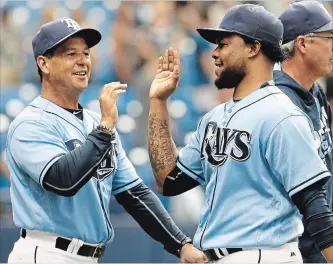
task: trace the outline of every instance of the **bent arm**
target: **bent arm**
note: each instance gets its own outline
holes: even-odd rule
[[[176,146],[171,135],[169,123],[169,116],[167,108],[167,100],[161,100],[153,97],[150,101],[150,107],[148,129],[148,150],[152,167],[154,174],[158,187],[158,191],[163,194],[163,187],[165,180],[168,175],[176,166],[177,159],[178,153]]]

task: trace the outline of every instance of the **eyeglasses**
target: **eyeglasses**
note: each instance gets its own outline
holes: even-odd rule
[[[314,33],[309,33],[309,34],[305,36],[307,37],[311,37],[309,38],[314,37],[320,38],[333,40],[333,35],[329,36],[324,36],[318,35]]]

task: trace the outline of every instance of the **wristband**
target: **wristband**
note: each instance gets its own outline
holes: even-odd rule
[[[97,127],[97,131],[98,130],[101,132],[105,131],[109,133],[108,134],[112,135],[111,136],[111,141],[115,140],[116,136],[113,128],[111,128],[104,126],[98,125]]]

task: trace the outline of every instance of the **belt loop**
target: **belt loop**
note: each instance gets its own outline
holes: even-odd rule
[[[228,250],[225,248],[221,248],[221,250],[224,255],[224,256],[228,256],[229,254]]]
[[[223,256],[220,252],[219,249],[215,248],[214,247],[214,251],[216,255],[219,259],[223,258]]]
[[[78,242],[78,239],[74,238],[73,238],[68,246],[66,251],[70,253],[73,253],[73,251]]]
[[[75,244],[73,249],[72,252],[73,254],[77,254],[80,248],[83,246],[84,243],[85,242],[79,239],[76,240],[78,240],[76,244]]]
[[[95,257],[100,258],[101,256],[100,257],[101,252],[99,250],[101,249],[103,253],[101,254],[104,254],[104,250],[102,248],[104,247],[100,245],[98,245],[94,250],[92,257],[94,258]]]
[[[20,236],[23,238],[27,237],[26,236],[26,232],[27,233],[25,229],[22,228],[20,232]]]

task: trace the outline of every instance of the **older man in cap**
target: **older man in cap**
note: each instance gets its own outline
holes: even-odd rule
[[[319,155],[331,173],[333,172],[333,168],[332,135],[331,130],[332,120],[331,109],[323,90],[317,82],[317,79],[331,73],[333,69],[333,26],[332,17],[321,3],[314,1],[301,1],[290,4],[283,14],[279,18],[283,24],[284,28],[283,44],[282,48],[285,58],[282,64],[281,71],[274,71],[274,80],[276,84],[299,108],[303,110],[311,120],[313,125]],[[304,262],[310,263],[326,262],[320,251],[324,248],[333,245],[333,235],[331,229],[325,230],[319,222],[316,226],[312,225],[306,229],[300,240],[300,248]],[[329,211],[323,212],[320,202],[310,214],[304,215],[304,222],[312,222],[316,219],[321,218],[324,223],[331,213]],[[321,195],[327,198],[331,210],[333,202],[333,181],[330,180]]]
[[[115,82],[104,85],[100,98],[101,115],[82,108],[79,102],[80,95],[87,88],[91,70],[90,49],[101,40],[101,34],[95,29],[83,29],[71,18],[61,18],[43,25],[33,38],[33,49],[42,84],[42,93],[21,112],[12,123],[9,129],[7,147],[7,158],[11,175],[11,193],[14,222],[21,230],[21,238],[15,243],[14,248],[9,257],[8,262],[61,263],[73,262],[88,263],[96,263],[103,256],[105,245],[113,241],[114,231],[111,222],[109,208],[111,195],[114,195],[116,199],[150,236],[162,243],[167,251],[181,258],[182,262],[191,263],[204,262],[206,258],[203,253],[193,247],[189,238],[184,235],[174,223],[154,193],[142,182],[126,155],[115,127],[118,116],[116,101],[119,96],[126,91],[127,85]]]

